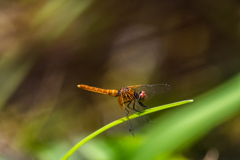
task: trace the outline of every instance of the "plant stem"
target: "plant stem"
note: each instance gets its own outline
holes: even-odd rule
[[[108,124],[96,131],[91,134],[78,143],[72,148],[63,156],[61,160],[66,160],[80,147],[85,143],[98,135],[106,130],[107,130],[115,126],[128,120],[127,117],[122,117],[124,118],[119,119]],[[137,117],[151,113],[161,110],[169,108],[174,107],[185,104],[193,102],[193,99],[189,99],[191,100],[186,100],[177,102],[164,105],[148,109],[147,109],[142,112],[138,112],[129,116],[128,118],[131,119],[137,118]]]

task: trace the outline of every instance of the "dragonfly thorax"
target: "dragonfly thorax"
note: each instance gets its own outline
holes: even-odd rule
[[[120,89],[119,93],[122,97],[124,102],[133,101],[131,100],[137,99],[136,94],[135,96],[135,91],[132,89],[128,87],[124,87]]]

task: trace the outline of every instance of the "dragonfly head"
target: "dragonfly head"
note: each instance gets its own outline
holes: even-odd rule
[[[146,100],[147,96],[145,92],[144,91],[140,91],[139,94],[138,101],[140,102],[144,102]]]

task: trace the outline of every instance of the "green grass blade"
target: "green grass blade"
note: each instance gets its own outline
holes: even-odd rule
[[[220,124],[239,114],[240,110],[240,73],[234,77],[223,84],[196,98],[195,97],[196,102],[191,104],[186,107],[179,108],[171,111],[158,118],[155,119],[155,124],[154,129],[149,129],[147,134],[145,138],[139,146],[131,154],[133,158],[131,160],[143,160],[147,159],[150,160],[154,159],[163,160],[170,159],[170,157],[177,153],[184,151],[198,141],[210,131]],[[212,144],[218,146],[218,142],[213,140]]]
[[[95,137],[101,133],[111,128],[128,120],[127,117],[123,117],[123,118],[117,120],[113,122],[108,124],[96,131],[91,134],[78,143],[72,148],[63,156],[61,160],[66,160],[80,147],[88,141]],[[131,115],[130,114],[129,119],[133,119],[138,117],[141,116],[148,114],[165,109],[174,107],[185,104],[193,102],[193,101],[191,98],[190,100],[186,100],[177,102],[164,105],[156,107],[149,109],[144,110],[143,112],[139,112]]]

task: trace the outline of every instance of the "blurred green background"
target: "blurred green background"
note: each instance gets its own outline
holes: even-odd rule
[[[135,123],[136,137],[132,137],[128,131],[127,124],[117,126],[105,132],[82,146],[69,160],[73,160],[152,159],[193,160],[240,160],[240,154],[240,47],[240,2],[233,0],[226,1],[208,0],[197,1],[183,0],[131,0],[45,0],[41,1],[33,0],[0,0],[0,129],[0,160],[52,160],[59,159],[72,147],[83,138],[101,127],[115,120],[125,116],[117,102],[117,98],[85,91],[77,88],[78,83],[109,89],[118,89],[124,86],[143,84],[152,84],[167,83],[173,86],[171,92],[156,96],[145,103],[151,107],[187,99],[195,99],[193,103],[148,115],[153,121],[153,125],[139,126]]]

